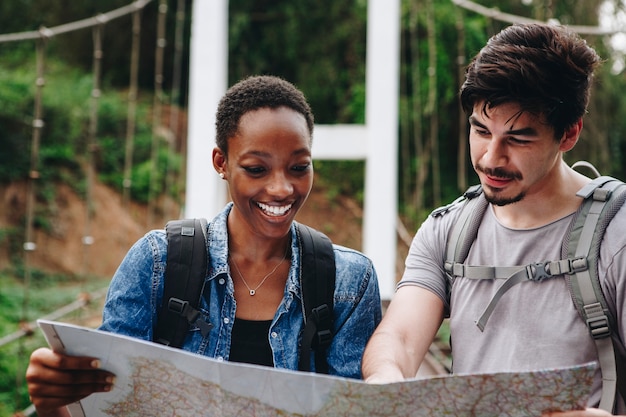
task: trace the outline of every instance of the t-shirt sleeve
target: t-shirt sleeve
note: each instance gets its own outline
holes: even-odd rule
[[[448,287],[448,281],[444,268],[445,244],[450,226],[457,213],[455,212],[435,217],[431,215],[426,220],[419,228],[413,240],[405,261],[405,270],[397,288],[408,285],[415,285],[426,289],[437,295],[444,303],[445,309],[449,312]]]

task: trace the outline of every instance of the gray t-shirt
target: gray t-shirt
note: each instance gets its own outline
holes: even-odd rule
[[[459,212],[458,205],[442,216],[428,218],[417,232],[406,260],[406,269],[398,286],[415,285],[431,290],[441,298],[450,314],[450,326],[454,372],[458,374],[533,370],[581,364],[598,360],[595,345],[573,303],[564,277],[560,276],[540,282],[525,281],[510,288],[498,302],[482,332],[475,324],[503,280],[473,280],[457,277],[452,288],[450,301],[446,296],[447,277],[443,268],[446,241],[449,230],[456,220]],[[509,228],[499,223],[490,205],[484,216],[475,241],[470,250],[466,263],[470,265],[512,266],[560,259],[561,245],[573,216],[568,216],[539,228],[519,230]],[[609,226],[602,241],[599,262],[599,273],[602,287],[610,307],[619,323],[619,340],[624,341],[626,317],[625,301],[626,291],[626,204],[617,214]],[[597,406],[600,397],[601,375],[598,370],[590,405]]]

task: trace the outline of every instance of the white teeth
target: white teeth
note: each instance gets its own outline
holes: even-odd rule
[[[290,210],[292,206],[291,204],[284,206],[272,206],[261,203],[257,203],[257,204],[267,215],[274,216],[279,216],[283,215],[288,211]]]

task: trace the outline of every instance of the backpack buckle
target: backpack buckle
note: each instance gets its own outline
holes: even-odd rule
[[[585,257],[581,257],[570,260],[570,274],[576,273],[578,272],[587,270],[588,268],[587,258]]]
[[[608,319],[606,315],[603,316],[592,318],[587,319],[587,324],[590,332],[593,339],[599,339],[604,338],[610,336],[611,332]]]
[[[168,304],[168,309],[173,312],[179,315],[185,315],[185,312],[188,308],[189,303],[186,301],[181,300],[173,297],[169,299]]]
[[[191,306],[188,301],[184,301],[174,297],[171,297],[168,303],[169,310],[185,318],[189,324],[195,324],[198,319],[200,312]]]
[[[591,335],[593,339],[599,339],[607,337],[611,335],[611,330],[609,320],[600,303],[596,302],[582,307],[587,317],[586,322]]]
[[[329,330],[321,330],[323,331],[318,331],[316,335],[316,343],[313,344],[316,346],[324,347],[329,345],[332,339],[332,332]]]
[[[177,298],[171,297],[168,303],[169,310],[187,319],[187,321],[190,325],[194,325],[198,327],[203,337],[207,336],[213,327],[212,323],[203,320],[199,311],[191,306],[188,301],[184,301]]]
[[[312,319],[316,325],[317,328],[322,330],[317,330],[312,346],[321,347],[326,347],[330,344],[333,335],[330,329],[332,322],[332,315],[330,309],[326,303],[312,309],[311,312]]]
[[[549,262],[542,263],[535,263],[531,264],[526,267],[529,280],[538,282],[548,278],[552,277],[549,266]]]

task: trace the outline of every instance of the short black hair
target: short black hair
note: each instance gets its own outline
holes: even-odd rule
[[[265,75],[247,77],[230,87],[220,101],[218,107],[216,115],[216,144],[227,156],[228,150],[228,140],[237,134],[241,117],[248,112],[264,108],[270,108],[287,107],[303,115],[306,121],[309,133],[312,137],[314,125],[314,117],[310,107],[303,93],[291,83],[277,76]]]
[[[588,105],[594,70],[599,66],[601,60],[596,51],[575,33],[563,26],[533,23],[512,25],[493,36],[471,62],[466,71],[466,78],[460,92],[461,104],[467,115],[471,114],[476,103],[483,102],[483,112],[504,103],[518,103],[522,111],[544,117],[545,122],[552,127],[558,139],[566,129],[574,125],[584,114]]]

